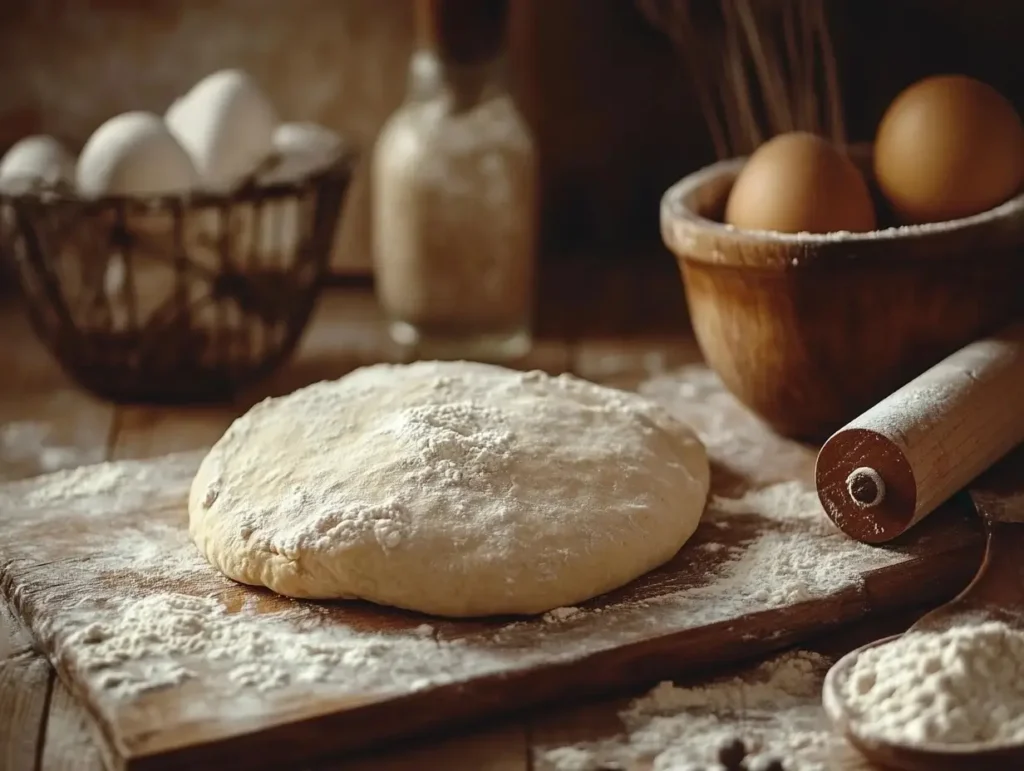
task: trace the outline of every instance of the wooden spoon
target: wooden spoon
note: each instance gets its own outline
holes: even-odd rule
[[[955,626],[1001,621],[1012,627],[1024,630],[1024,449],[1022,445],[972,486],[970,494],[987,530],[986,555],[972,583],[952,601],[922,617],[909,631],[943,632]],[[899,635],[880,640],[855,650],[840,659],[828,672],[823,687],[823,705],[831,721],[850,743],[871,761],[887,767],[909,771],[1003,771],[1024,767],[1024,741],[1013,745],[975,744],[937,744],[903,745],[863,735],[858,729],[857,721],[845,703],[844,686],[859,655],[864,651],[897,640]]]

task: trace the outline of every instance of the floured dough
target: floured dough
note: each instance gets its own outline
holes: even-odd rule
[[[189,507],[191,537],[210,562],[230,578],[298,598],[357,598],[432,614],[455,617],[539,613],[588,599],[621,586],[672,558],[697,528],[710,484],[706,449],[692,431],[646,398],[577,379],[465,362],[420,362],[408,365],[376,365],[260,403],[234,423],[204,459],[191,488]]]

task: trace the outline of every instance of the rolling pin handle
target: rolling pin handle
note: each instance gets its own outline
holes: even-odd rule
[[[884,501],[886,492],[884,481],[881,476],[875,469],[868,467],[860,467],[851,472],[846,481],[847,490],[850,497],[858,507],[864,509],[871,508],[880,504]]]

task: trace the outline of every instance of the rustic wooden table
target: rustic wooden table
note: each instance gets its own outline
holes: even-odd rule
[[[113,458],[141,458],[210,445],[248,402],[228,408],[179,408],[115,407],[88,396],[69,382],[29,330],[19,306],[10,302],[0,308],[0,481],[5,481]],[[20,624],[0,602],[0,771],[100,771],[103,764],[90,736],[89,716],[74,702]],[[553,771],[542,752],[546,749],[613,736],[620,728],[618,714],[626,702],[620,697],[528,714],[496,725],[479,726],[453,736],[411,741],[371,755],[337,761],[322,767],[350,771]],[[255,397],[289,391],[305,383],[341,375],[355,366],[398,356],[389,345],[371,293],[335,290],[325,298],[295,360]],[[585,337],[568,333],[541,340],[524,366],[577,373],[591,379],[622,386],[634,385],[652,371],[699,359],[695,343],[685,334]],[[832,655],[840,654],[866,640],[905,628],[917,614],[903,614],[900,618],[880,619],[814,642],[808,647]],[[831,766],[842,771],[871,769],[839,742]]]

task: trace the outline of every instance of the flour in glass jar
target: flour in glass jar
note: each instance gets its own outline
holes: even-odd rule
[[[496,94],[465,109],[455,109],[448,99],[412,100],[397,111],[383,128],[374,156],[374,245],[375,271],[381,303],[395,330],[416,330],[396,333],[402,343],[413,343],[416,336],[439,338],[521,334],[528,328],[534,286],[536,213],[536,164],[531,137],[508,94]]]

